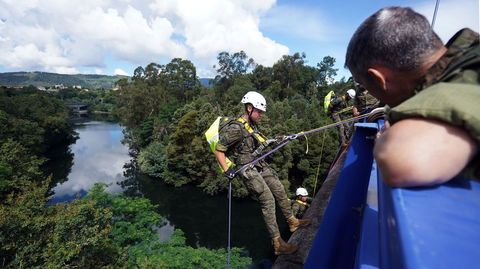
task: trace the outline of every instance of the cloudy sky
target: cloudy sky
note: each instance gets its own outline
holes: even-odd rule
[[[339,76],[350,76],[349,72],[343,68],[344,56],[349,39],[356,28],[365,18],[382,7],[395,5],[412,7],[430,20],[433,16],[435,0],[323,0],[132,0],[0,0],[0,72],[23,71],[43,71],[60,73],[115,74],[131,75],[135,68],[152,62],[166,64],[173,58],[178,57],[191,60],[195,64],[199,77],[212,77],[216,74],[212,67],[216,62],[216,57],[220,51],[236,52],[243,50],[258,63],[270,66],[283,55],[298,52],[306,52],[308,64],[315,65],[326,55],[336,57]],[[436,30],[445,41],[459,29],[467,26],[479,32],[479,0],[441,0],[435,26]]]

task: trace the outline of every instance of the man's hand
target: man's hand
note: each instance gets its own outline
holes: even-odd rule
[[[236,175],[236,173],[235,169],[231,168],[228,169],[228,170],[224,172],[225,176],[230,180],[233,180]]]
[[[268,146],[273,143],[277,142],[277,139],[269,139],[265,141],[266,146]]]

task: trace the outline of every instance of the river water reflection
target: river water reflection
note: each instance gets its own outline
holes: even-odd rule
[[[74,155],[73,165],[66,181],[55,186],[53,190],[54,194],[53,200],[56,201],[68,200],[78,194],[83,195],[92,187],[95,182],[100,182],[105,183],[110,186],[106,189],[110,192],[118,192],[122,191],[121,187],[116,183],[124,180],[123,171],[125,163],[130,162],[131,158],[128,154],[128,148],[120,143],[123,136],[122,129],[119,125],[115,123],[96,121],[91,121],[79,125],[74,129],[79,135],[79,139],[69,148]]]
[[[123,136],[123,128],[116,123],[101,121],[91,121],[78,125],[75,129],[79,134],[79,139],[70,148],[73,158],[73,163],[66,179],[56,179],[59,183],[53,188],[54,194],[52,202],[68,201],[77,195],[84,195],[97,182],[109,183],[108,192],[123,192],[128,195],[142,196],[151,200],[153,204],[158,205],[158,213],[166,219],[166,225],[160,228],[159,232],[161,239],[167,240],[175,228],[179,228],[184,232],[187,239],[187,244],[194,247],[225,248],[227,244],[227,217],[228,201],[225,193],[213,197],[205,194],[198,188],[194,186],[186,186],[178,188],[167,185],[160,180],[136,173],[127,147],[121,143]],[[231,241],[233,247],[243,247],[254,260],[258,268],[268,268],[274,257],[267,232],[263,222],[259,204],[249,199],[234,199],[232,205],[232,237]],[[279,219],[280,229],[288,233],[284,219]]]

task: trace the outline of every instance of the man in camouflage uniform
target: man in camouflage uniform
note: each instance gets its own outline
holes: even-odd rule
[[[345,94],[333,97],[329,105],[328,110],[331,117],[335,122],[340,122],[349,117],[347,115],[351,116],[350,112],[352,111],[350,106],[351,100],[355,98],[355,90],[351,89],[348,89]],[[339,133],[339,143],[341,147],[346,147],[349,139],[351,135],[353,125],[350,123],[346,123],[338,125]]]
[[[306,211],[310,205],[313,199],[310,197],[308,197],[308,192],[305,188],[301,187],[299,188],[298,189],[297,187],[295,200],[292,201],[292,213],[299,219],[303,218],[303,216]]]
[[[479,35],[468,28],[461,30],[445,45],[432,29],[427,19],[409,8],[391,7],[380,10],[365,20],[355,32],[348,46],[345,65],[349,68],[355,80],[361,84],[374,96],[388,105],[387,116],[391,126],[376,141],[374,151],[375,158],[385,181],[392,186],[417,186],[438,184],[447,181],[460,173],[479,178],[480,159],[479,155],[480,131],[480,58]]]
[[[352,112],[354,117],[368,113],[375,108],[381,106],[379,100],[374,97],[370,94],[369,94],[367,90],[357,83],[355,83],[355,88],[356,92],[353,104]]]
[[[226,176],[231,180],[236,174],[235,168],[229,168],[226,162],[226,156],[235,163],[237,168],[249,163],[259,156],[257,150],[261,145],[265,146],[273,140],[267,140],[258,131],[255,124],[260,121],[263,114],[266,110],[266,100],[262,95],[256,92],[248,92],[242,99],[245,109],[244,113],[239,119],[231,121],[223,126],[220,126],[219,137],[219,141],[215,149],[215,155]],[[287,220],[292,233],[299,227],[309,225],[311,220],[298,220],[293,214],[290,207],[290,203],[284,188],[274,170],[270,168],[266,162],[261,161],[256,164],[241,171],[240,172],[241,177],[251,196],[260,202],[263,216],[267,229],[271,237],[274,250],[276,255],[289,254],[293,253],[299,248],[296,245],[287,243],[282,240],[276,220],[275,209],[275,199],[279,205],[284,216]]]

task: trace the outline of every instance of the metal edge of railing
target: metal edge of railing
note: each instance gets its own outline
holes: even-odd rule
[[[336,186],[333,192],[324,216],[322,220],[307,258],[304,265],[305,269],[314,268],[351,268],[354,266],[362,219],[362,212],[365,204],[373,159],[373,152],[372,152],[375,134],[376,134],[379,126],[375,123],[356,123],[357,128],[355,132]]]

